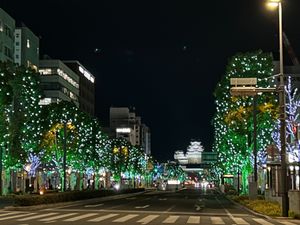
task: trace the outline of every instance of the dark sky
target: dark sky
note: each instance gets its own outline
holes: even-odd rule
[[[173,159],[174,150],[186,149],[191,139],[197,139],[201,141],[206,151],[210,151],[213,140],[213,130],[211,122],[215,109],[213,93],[216,84],[224,73],[228,58],[236,53],[260,49],[274,52],[278,51],[277,13],[266,10],[263,0],[212,0],[150,1],[76,0],[43,0],[36,1],[0,0],[0,6],[19,22],[23,21],[35,34],[41,37],[40,44],[41,54],[46,54],[53,58],[68,60],[77,59],[96,76],[96,103],[97,115],[104,126],[108,124],[109,106],[134,106],[137,113],[150,128],[152,137],[152,150],[154,157],[160,160]],[[296,53],[300,58],[300,0],[285,0],[283,8],[284,29]]]

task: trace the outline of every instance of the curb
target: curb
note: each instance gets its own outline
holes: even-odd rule
[[[132,196],[139,195],[150,191],[143,191],[141,192],[124,194],[120,194],[109,196],[100,197],[74,201],[66,202],[62,202],[47,204],[36,205],[30,206],[6,206],[2,209],[5,210],[23,210],[25,209],[29,211],[32,210],[39,210],[48,208],[68,206],[76,205],[80,203],[86,202],[88,204],[99,201],[107,201],[111,200],[120,199]]]

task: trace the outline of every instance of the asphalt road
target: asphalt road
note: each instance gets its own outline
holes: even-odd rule
[[[63,225],[98,224],[108,225],[121,223],[125,225],[138,224],[147,224],[151,225],[166,224],[175,224],[179,225],[190,224],[224,224],[228,225],[243,224],[260,224],[265,225],[280,224],[291,225],[300,224],[300,221],[283,219],[272,219],[263,217],[252,213],[231,202],[214,191],[210,191],[204,192],[200,190],[195,190],[187,189],[176,192],[154,191],[138,194],[108,197],[90,200],[57,205],[45,208],[37,207],[0,210],[0,225],[30,225],[53,224]]]

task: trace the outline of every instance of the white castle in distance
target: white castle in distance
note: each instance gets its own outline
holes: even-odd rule
[[[188,146],[186,154],[183,153],[185,152],[180,150],[176,151],[175,150],[174,158],[176,161],[177,159],[180,165],[189,164],[200,164],[202,160],[202,153],[204,149],[200,142],[196,141],[191,141],[190,145]]]

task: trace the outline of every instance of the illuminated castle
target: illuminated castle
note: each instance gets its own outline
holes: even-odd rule
[[[174,159],[178,161],[180,165],[189,164],[199,164],[202,162],[202,158],[203,146],[202,147],[201,142],[195,141],[191,141],[189,146],[188,146],[186,154],[182,151],[180,150],[175,152],[174,157]]]

